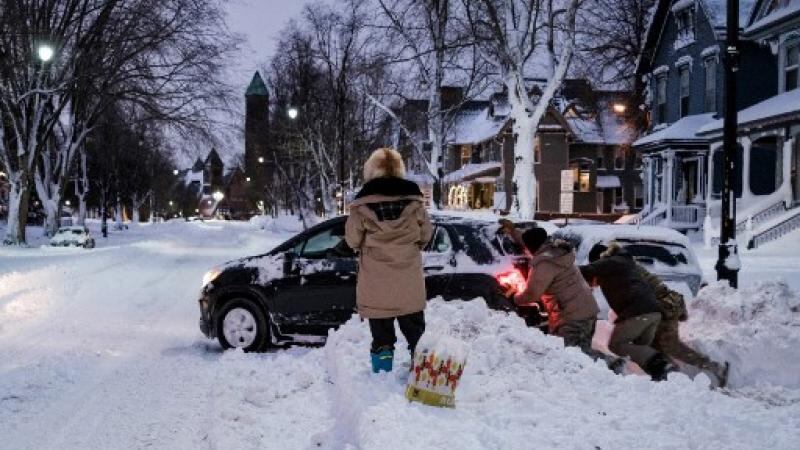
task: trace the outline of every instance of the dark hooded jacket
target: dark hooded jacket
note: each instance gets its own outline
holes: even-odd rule
[[[518,304],[528,304],[540,300],[548,313],[548,325],[551,332],[555,332],[560,326],[567,322],[595,318],[599,310],[590,288],[584,280],[575,265],[575,254],[570,245],[564,241],[558,240],[543,244],[533,256],[526,289],[515,297],[514,301]]]
[[[614,248],[611,253],[588,265],[581,266],[580,270],[584,278],[590,282],[595,280],[600,287],[609,305],[617,315],[617,322],[644,314],[660,312],[654,290],[643,276],[632,257],[623,248]]]

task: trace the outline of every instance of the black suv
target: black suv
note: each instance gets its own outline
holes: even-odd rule
[[[323,343],[329,330],[349,320],[355,311],[357,257],[344,241],[344,228],[346,217],[337,217],[315,226],[297,235],[265,254],[232,261],[205,274],[200,301],[200,328],[208,338],[216,337],[224,348],[240,347],[247,351],[262,350],[271,345]],[[507,299],[501,295],[500,283],[523,283],[527,273],[528,261],[521,250],[503,234],[498,232],[498,225],[491,222],[436,215],[431,219],[434,225],[433,237],[422,253],[428,299],[440,296],[446,300],[483,297],[491,308],[512,309]],[[518,311],[531,325],[539,325],[543,318],[537,308]]]

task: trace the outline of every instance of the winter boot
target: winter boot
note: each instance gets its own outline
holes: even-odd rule
[[[382,347],[371,353],[371,361],[373,373],[378,373],[382,371],[388,372],[392,371],[394,353],[392,348]]]
[[[614,358],[610,356],[607,361],[608,368],[616,374],[620,375],[624,375],[626,373],[625,370],[626,365],[629,360],[629,357],[618,357]]]
[[[669,373],[677,369],[663,353],[658,353],[648,360],[643,369],[650,376],[653,381],[662,381],[666,380]]]
[[[718,378],[718,388],[724,388],[726,385],[728,380],[729,368],[730,367],[729,362],[726,362],[722,365],[716,364],[716,370],[713,371],[714,375]]]

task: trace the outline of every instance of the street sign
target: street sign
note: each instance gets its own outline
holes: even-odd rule
[[[559,212],[563,214],[572,214],[573,212],[574,199],[573,192],[562,192],[560,195]]]
[[[574,189],[574,170],[561,170],[561,192],[572,192]]]

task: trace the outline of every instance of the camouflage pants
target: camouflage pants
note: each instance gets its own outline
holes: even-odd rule
[[[605,359],[605,355],[591,348],[592,338],[595,332],[596,323],[596,319],[592,318],[590,319],[569,321],[558,327],[553,334],[563,338],[565,347],[577,347],[586,354],[596,360],[600,358]]]
[[[679,333],[679,322],[675,320],[668,320],[660,323],[657,329],[655,338],[653,342],[653,347],[659,351],[673,358],[704,370],[710,370],[716,373],[720,368],[719,364],[711,360],[705,355],[693,349],[680,340]]]

